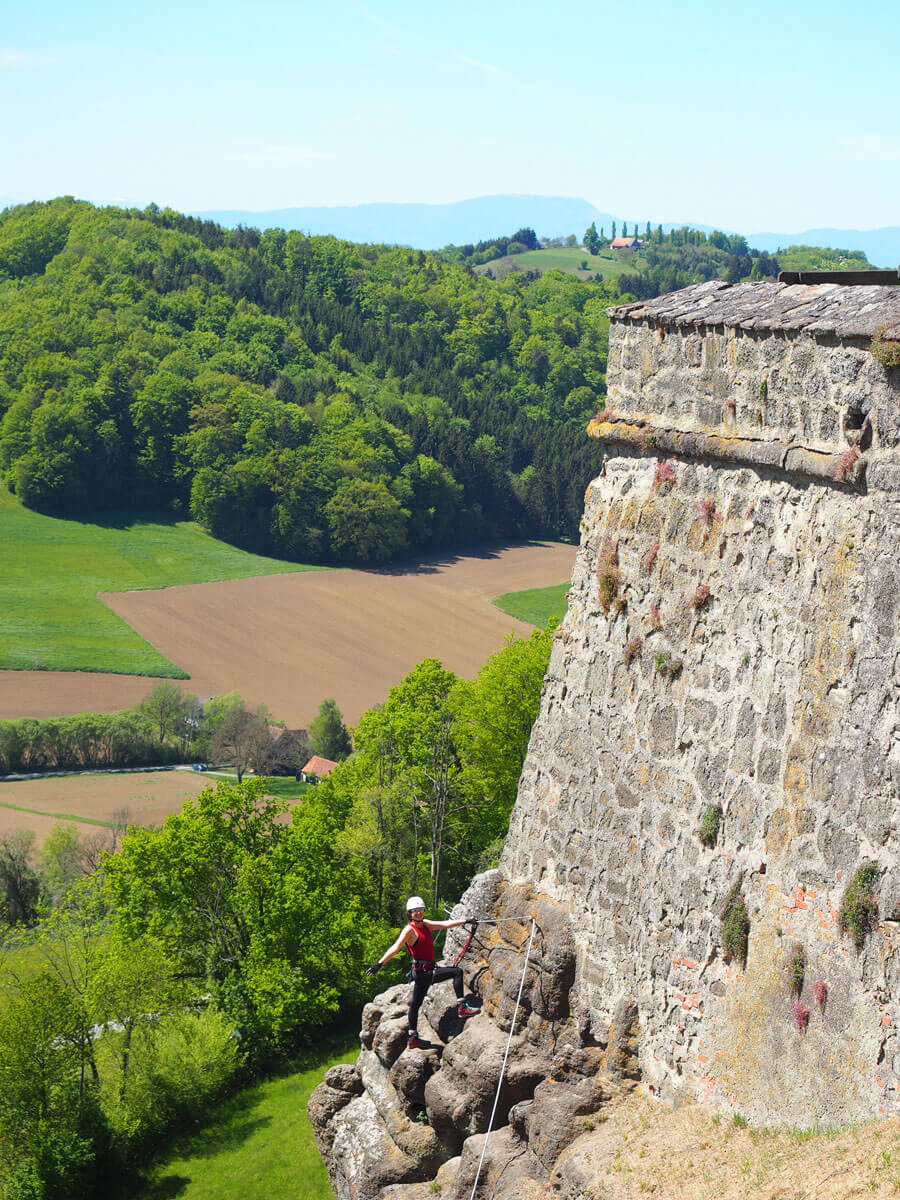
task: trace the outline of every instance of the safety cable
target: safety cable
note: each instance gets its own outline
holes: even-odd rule
[[[515,1031],[516,1020],[529,961],[530,953],[537,925],[536,919],[532,916],[528,918],[531,922],[531,931],[526,952],[521,979],[502,1064],[491,1114],[483,1145],[479,1162],[469,1200],[474,1200],[500,1096],[506,1068],[507,1061],[512,1039]],[[518,918],[504,918],[503,920],[513,920]]]

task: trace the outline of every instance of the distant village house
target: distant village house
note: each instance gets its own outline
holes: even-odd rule
[[[619,236],[612,239],[609,246],[614,249],[641,249],[642,243],[639,238],[632,236]]]
[[[338,763],[319,756],[313,756],[306,763],[300,773],[300,778],[307,783],[316,784],[323,778],[327,777],[338,765]]]

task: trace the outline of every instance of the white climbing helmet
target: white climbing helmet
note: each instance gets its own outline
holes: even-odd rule
[[[416,909],[425,909],[425,901],[419,896],[410,896],[406,903],[406,911],[408,913]]]

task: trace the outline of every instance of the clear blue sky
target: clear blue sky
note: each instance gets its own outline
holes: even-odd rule
[[[629,220],[690,220],[750,232],[829,226],[864,228],[900,224],[899,3],[895,0],[777,0],[623,4],[489,0],[256,1],[160,0],[150,4],[45,0],[33,5],[0,2],[0,204],[69,193],[98,202],[157,203],[190,210],[398,201],[444,202],[506,191],[578,196]]]

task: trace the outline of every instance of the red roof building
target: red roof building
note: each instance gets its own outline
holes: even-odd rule
[[[639,238],[631,236],[619,236],[611,240],[610,247],[614,249],[622,249],[626,248],[639,249],[642,244]]]
[[[312,756],[302,768],[301,775],[306,782],[317,782],[318,780],[327,776],[338,766],[337,762],[318,756]]]

